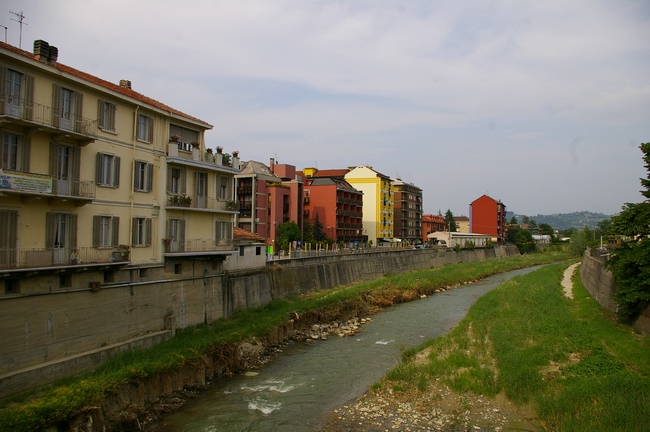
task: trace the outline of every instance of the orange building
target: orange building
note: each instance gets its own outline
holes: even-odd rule
[[[428,243],[427,235],[434,232],[442,232],[446,230],[444,217],[439,215],[426,214],[422,216],[422,239],[423,243]]]
[[[366,243],[367,237],[363,231],[363,193],[350,185],[343,177],[347,170],[317,170],[313,168],[305,168],[304,173],[304,217],[314,224],[317,216],[328,239],[340,242],[350,242]]]
[[[297,223],[302,233],[303,221],[302,202],[303,186],[301,178],[296,172],[295,166],[284,164],[276,164],[272,157],[269,168],[261,162],[251,161],[246,162],[242,168],[241,173],[235,176],[236,183],[235,188],[239,212],[236,226],[264,237],[267,245],[273,245],[276,237],[277,226],[290,220]]]
[[[470,229],[472,233],[488,234],[492,236],[494,241],[500,244],[504,244],[506,232],[506,207],[499,199],[498,201],[486,195],[482,195],[470,204]]]

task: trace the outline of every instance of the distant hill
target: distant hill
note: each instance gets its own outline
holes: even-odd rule
[[[562,214],[540,215],[532,216],[528,215],[529,218],[540,224],[544,223],[549,225],[556,229],[561,230],[572,228],[576,228],[580,229],[586,227],[592,229],[596,227],[598,223],[604,220],[610,219],[613,215],[607,215],[600,213],[595,213],[587,211],[580,212],[568,213]],[[513,215],[514,215],[519,223],[521,223],[524,216],[507,211],[506,213],[508,222],[511,220]]]

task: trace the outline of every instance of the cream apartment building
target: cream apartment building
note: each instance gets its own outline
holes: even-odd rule
[[[0,69],[0,119],[2,167],[0,206],[0,270],[13,271],[20,269],[82,265],[89,270],[96,264],[107,272],[124,267],[124,263],[141,268],[162,263],[167,258],[210,253],[217,255],[232,249],[233,177],[238,169],[217,164],[205,151],[204,134],[212,125],[137,93],[126,80],[113,84],[57,62],[58,50],[43,41],[36,41],[33,55],[4,44],[0,45],[2,58]],[[24,279],[16,280],[4,274],[5,293],[28,289]],[[62,276],[54,288],[70,286],[70,279]],[[101,277],[110,283],[111,274]]]

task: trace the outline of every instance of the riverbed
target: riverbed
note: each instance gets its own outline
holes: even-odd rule
[[[540,267],[533,267],[497,275],[425,298],[391,307],[373,316],[362,327],[362,331],[354,336],[311,342],[292,342],[269,364],[257,370],[218,381],[178,411],[163,418],[168,431],[186,432],[247,431],[312,431],[319,428],[332,410],[362,395],[389,370],[400,362],[401,351],[445,334],[462,319],[477,299],[512,277],[528,273]]]

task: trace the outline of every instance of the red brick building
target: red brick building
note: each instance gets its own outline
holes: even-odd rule
[[[446,230],[444,217],[439,215],[426,214],[422,216],[422,242],[427,244],[427,235],[434,232],[443,232]]]
[[[347,170],[318,170],[310,168],[304,170],[304,198],[303,203],[304,217],[313,224],[317,217],[328,239],[338,242],[353,243],[351,242],[365,243],[367,238],[363,232],[363,193],[350,185],[343,177]]]
[[[276,235],[277,226],[288,221],[296,222],[302,231],[303,221],[302,201],[303,187],[301,178],[297,175],[295,166],[284,164],[276,164],[272,158],[269,167],[259,162],[253,161],[246,162],[239,174],[235,176],[235,184],[236,196],[239,212],[237,219],[237,226],[248,231],[264,237],[267,245],[273,245]]]
[[[472,233],[489,234],[498,244],[505,244],[506,226],[506,206],[500,200],[498,201],[486,195],[482,195],[470,204],[470,229]]]

